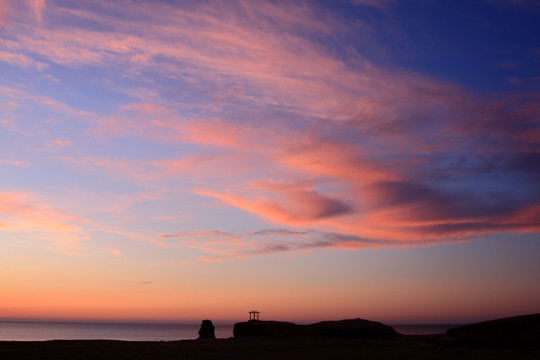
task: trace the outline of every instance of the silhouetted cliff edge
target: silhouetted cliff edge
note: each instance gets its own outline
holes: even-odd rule
[[[234,325],[233,334],[235,338],[256,338],[260,337],[283,338],[304,336],[313,337],[340,338],[360,339],[363,338],[386,338],[400,336],[392,327],[380,323],[361,319],[348,319],[350,320],[332,321],[326,321],[308,325],[300,325],[288,322],[268,321],[252,321],[237,323]]]

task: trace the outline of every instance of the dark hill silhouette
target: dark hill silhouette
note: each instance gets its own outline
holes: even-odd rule
[[[308,325],[299,325],[289,322],[267,321],[252,321],[235,323],[233,333],[235,338],[255,338],[266,337],[277,338],[300,337],[351,338],[349,339],[362,338],[384,338],[400,336],[392,327],[380,323],[361,319],[348,319],[350,320],[332,321],[326,321]]]
[[[450,329],[446,332],[450,343],[469,346],[496,347],[518,347],[529,346],[540,347],[540,314],[531,314],[522,316],[512,317],[488,321],[472,324]]]

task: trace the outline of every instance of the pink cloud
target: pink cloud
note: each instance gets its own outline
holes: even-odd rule
[[[68,147],[70,147],[74,144],[71,140],[67,139],[55,138],[57,139],[46,139],[44,142],[45,146],[53,151]]]
[[[226,232],[214,230],[194,230],[188,231],[175,232],[170,234],[163,234],[159,236],[165,247],[177,247],[175,248],[187,247],[200,250],[206,253],[219,254],[223,256],[231,256],[240,248],[253,248],[257,246],[256,242],[252,241],[247,237]]]
[[[324,242],[324,246],[353,248],[402,245],[407,246],[454,241],[462,241],[467,238],[505,231],[527,232],[540,230],[540,222],[535,218],[537,205],[526,205],[508,201],[504,198],[487,198],[475,197],[467,193],[453,192],[405,182],[377,183],[366,187],[353,188],[343,191],[337,199],[347,198],[352,205],[345,206],[340,200],[335,200],[310,191],[287,188],[280,191],[277,196],[271,192],[248,197],[230,193],[219,193],[199,190],[199,194],[213,197],[227,204],[257,215],[270,221],[274,224],[296,227],[308,227],[350,236],[347,241]]]
[[[276,161],[280,164],[296,170],[304,171],[307,174],[314,174],[356,183],[370,183],[374,181],[395,179],[399,177],[399,173],[390,169],[385,169],[377,162],[364,155],[362,149],[355,148],[352,144],[334,142],[314,137],[307,137],[306,141],[296,141],[296,144],[291,146],[285,150],[276,154]]]
[[[30,0],[30,5],[35,15],[38,24],[42,24],[43,13],[46,7],[46,0]]]
[[[147,103],[132,103],[121,107],[118,114],[100,119],[94,123],[94,128],[89,132],[94,135],[106,137],[136,135],[158,141],[166,141],[174,143],[189,143],[206,146],[221,147],[239,150],[258,150],[263,149],[271,144],[275,144],[291,132],[279,126],[258,127],[254,124],[246,123],[237,123],[217,117],[208,118],[194,117],[188,119],[179,114],[176,110],[155,104]]]
[[[24,104],[28,101],[38,105],[43,106],[47,109],[57,113],[60,113],[73,116],[75,120],[86,121],[94,120],[98,117],[93,113],[76,108],[71,106],[66,103],[56,100],[50,97],[40,95],[36,95],[20,89],[6,86],[0,85],[0,94],[6,99],[10,99],[9,105],[13,110],[25,106]]]
[[[6,1],[1,1],[0,4],[0,28],[4,27],[6,24],[8,20],[9,8],[9,3]]]
[[[101,212],[110,213],[117,213],[119,214],[124,213],[135,204],[150,202],[154,202],[159,201],[164,199],[163,190],[155,189],[152,191],[146,191],[139,193],[124,195],[115,194],[110,196],[113,200],[106,203],[110,204],[98,210]]]
[[[115,256],[123,256],[122,252],[114,248],[108,247],[106,248],[105,248],[109,253]]]
[[[160,236],[166,239],[179,239],[174,246],[188,247],[199,251],[206,255],[198,256],[197,261],[210,262],[243,259],[253,256],[268,254],[293,250],[293,247],[288,246],[283,242],[283,238],[293,239],[298,238],[302,238],[309,233],[305,232],[297,232],[284,229],[276,230],[270,229],[250,233],[238,234],[227,233],[219,231],[206,231],[208,230],[180,232]]]
[[[322,232],[313,230],[301,231],[294,231],[286,229],[266,229],[249,233],[239,234],[228,234],[224,235],[214,234],[214,237],[207,235],[199,237],[192,237],[188,242],[184,240],[183,245],[200,251],[204,254],[197,257],[197,261],[208,262],[216,262],[246,259],[255,256],[260,256],[280,254],[289,254],[301,252],[308,252],[323,249],[334,249],[355,250],[363,248],[375,248],[383,246],[412,246],[406,243],[389,241],[364,239],[356,236]],[[215,241],[215,237],[241,239],[235,243],[224,241]]]
[[[6,46],[13,52],[32,52],[53,62],[70,66],[89,64],[127,63],[135,71],[161,71],[170,75],[187,72],[188,80],[200,78],[201,71],[206,74],[200,83],[216,83],[226,75],[228,86],[211,90],[218,100],[224,96],[257,103],[261,106],[279,104],[298,114],[339,119],[344,119],[361,114],[375,114],[386,111],[387,102],[374,101],[373,97],[391,94],[406,95],[413,100],[417,91],[406,85],[412,76],[381,70],[364,60],[357,62],[354,68],[347,67],[309,39],[298,35],[295,31],[298,27],[325,33],[333,26],[339,26],[337,22],[318,20],[325,15],[308,7],[292,4],[286,7],[264,2],[255,6],[246,2],[239,6],[201,6],[188,10],[161,4],[151,5],[164,7],[163,18],[154,18],[156,12],[148,12],[145,4],[133,5],[129,12],[148,15],[145,31],[141,32],[141,22],[133,23],[125,19],[95,18],[89,13],[84,14],[96,21],[107,21],[108,26],[116,27],[120,30],[113,34],[77,28],[51,27],[40,29],[39,36],[31,31],[20,34],[20,41],[8,41]],[[287,37],[280,36],[271,30],[277,21],[290,33]],[[424,89],[433,88],[432,81],[418,77],[414,81]],[[51,5],[47,11],[61,13],[66,9]],[[433,92],[424,101],[442,94]],[[217,24],[228,31],[216,31]],[[164,63],[158,62],[160,58],[172,59]]]
[[[534,232],[539,230],[540,226],[540,204],[532,204],[516,211],[511,217],[503,219],[501,221],[502,226],[507,228],[510,230],[515,230],[523,232]]]
[[[45,63],[37,61],[27,56],[20,53],[15,53],[4,51],[0,51],[0,60],[9,64],[27,68],[28,67],[34,67],[40,71],[47,69],[49,65]]]
[[[162,238],[189,238],[194,237],[215,236],[219,236],[230,237],[231,235],[230,233],[214,230],[204,230],[202,231],[191,231],[177,232],[170,234],[166,234],[159,236]]]
[[[470,196],[470,191],[452,193],[408,180],[405,175],[431,162],[422,159],[422,155],[396,161],[375,159],[369,151],[369,146],[333,141],[319,135],[315,130],[307,135],[275,137],[269,141],[285,146],[275,150],[265,145],[253,148],[253,153],[263,155],[266,170],[294,180],[273,182],[256,180],[259,175],[254,172],[243,172],[251,179],[234,185],[240,190],[224,192],[207,187],[195,191],[199,194],[212,197],[226,204],[257,215],[275,224],[296,227],[312,227],[349,236],[347,240],[320,242],[320,247],[351,248],[386,246],[409,246],[452,241],[462,241],[467,238],[502,231],[536,231],[538,224],[504,224],[504,218],[510,216],[521,208],[524,204],[513,204],[506,206],[499,200],[465,199]],[[200,170],[196,162],[186,163],[183,159],[149,162],[144,166],[154,166],[173,177],[181,171],[193,174]],[[234,152],[231,158],[219,156],[220,161],[225,161],[224,173],[237,171],[236,165],[250,155]],[[241,149],[226,142],[213,140],[212,132],[208,131],[207,139],[191,141],[188,135],[183,141],[226,148]],[[169,110],[158,106],[143,104],[129,107],[150,114],[163,114],[170,116]],[[274,244],[266,248],[253,251],[262,253],[304,248]],[[256,131],[243,130],[243,135],[257,142],[259,137]],[[233,251],[220,251],[219,259],[237,254]],[[200,250],[213,251],[213,244],[208,244]],[[109,164],[109,168],[121,168],[125,165]],[[523,165],[507,163],[506,167],[514,167]],[[470,170],[455,170],[456,174]],[[206,129],[203,121],[200,129]],[[348,129],[349,124],[345,124],[343,129]],[[124,169],[132,168],[128,163]],[[234,128],[229,122],[227,127]]]
[[[538,105],[540,98],[537,94],[531,94],[516,94],[501,96],[492,101],[478,102],[470,109],[469,113],[458,122],[455,127],[448,129],[458,134],[470,137],[477,141],[476,147],[481,147],[482,151],[493,153],[501,151],[503,145],[505,152],[517,153],[522,152],[539,152],[539,142],[535,140],[534,134],[538,131],[538,123],[537,119],[540,114],[540,106]],[[526,143],[521,142],[526,139]]]
[[[23,193],[0,193],[0,217],[3,231],[27,233],[36,238],[52,242],[62,247],[73,249],[80,249],[80,243],[86,239],[83,228],[80,226],[88,221],[82,218],[63,212],[59,211],[37,200],[29,194]]]
[[[81,171],[96,174],[104,174],[111,175],[117,178],[143,184],[155,186],[164,181],[174,179],[181,176],[185,179],[195,180],[202,178],[209,180],[218,179],[223,182],[239,177],[251,169],[250,164],[256,161],[250,158],[237,158],[234,154],[222,153],[200,153],[195,155],[169,159],[141,161],[142,160],[122,159],[90,156],[78,157],[55,156],[54,158],[60,160]]]
[[[294,225],[305,224],[306,219],[304,214],[294,211],[289,210],[281,206],[269,198],[264,198],[257,200],[250,200],[234,194],[224,194],[208,191],[201,190],[196,192],[201,195],[210,196],[222,201],[227,204],[258,215],[264,218],[266,218],[278,224],[286,224],[290,223]]]
[[[0,165],[5,165],[3,164],[19,167],[27,167],[31,164],[30,163],[25,161],[9,160],[4,160],[0,159]]]

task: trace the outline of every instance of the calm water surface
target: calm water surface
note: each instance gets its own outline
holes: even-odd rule
[[[165,341],[194,339],[198,338],[198,331],[201,323],[166,324],[108,323],[62,322],[9,321],[0,321],[0,341],[40,341],[61,339],[65,340],[86,339],[101,339],[143,341]],[[214,324],[216,337],[221,338],[233,337],[233,324]]]
[[[399,333],[405,335],[419,335],[440,334],[444,334],[448,329],[456,327],[461,326],[461,324],[416,324],[412,325],[404,324],[406,325],[401,324],[397,325],[390,325]]]

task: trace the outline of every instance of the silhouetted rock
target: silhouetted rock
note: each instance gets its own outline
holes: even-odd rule
[[[459,327],[450,329],[446,332],[450,343],[475,347],[518,347],[529,346],[540,347],[540,314],[529,315],[499,319]]]
[[[201,324],[200,330],[198,331],[199,337],[199,339],[215,339],[215,336],[214,327],[211,320],[203,320]]]
[[[251,321],[238,323],[234,325],[233,334],[235,338],[242,337],[254,338],[259,337],[285,338],[292,337],[315,337],[338,338],[383,338],[396,336],[400,336],[394,329],[381,323],[358,319],[353,320],[329,321],[308,325],[299,325],[287,322],[267,321]]]

